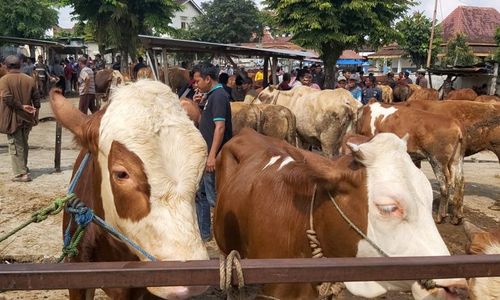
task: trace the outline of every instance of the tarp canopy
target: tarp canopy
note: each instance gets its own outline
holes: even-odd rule
[[[364,60],[354,59],[340,59],[338,60],[337,61],[337,65],[361,65],[365,62]]]

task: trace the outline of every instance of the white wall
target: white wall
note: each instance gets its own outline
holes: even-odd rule
[[[177,29],[181,29],[181,23],[184,22],[190,24],[192,23],[194,18],[200,15],[199,11],[195,8],[191,2],[187,2],[187,3],[183,5],[183,10],[181,11],[176,12],[172,20],[171,26]]]

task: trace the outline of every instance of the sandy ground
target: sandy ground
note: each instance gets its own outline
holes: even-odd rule
[[[64,194],[69,182],[73,163],[78,153],[78,148],[74,143],[70,132],[63,128],[61,173],[54,173],[55,122],[50,121],[41,123],[31,131],[29,142],[30,146],[29,163],[34,180],[29,183],[16,183],[9,181],[12,177],[6,135],[0,135],[0,235],[4,234],[29,217],[33,211],[47,205],[56,197]],[[464,167],[466,183],[465,190],[465,213],[466,219],[477,225],[488,228],[499,226],[500,218],[500,167],[495,156],[488,151],[466,158]],[[0,263],[41,262],[51,262],[59,256],[62,247],[61,232],[61,223],[62,215],[53,216],[41,223],[33,225],[0,244]],[[438,227],[452,254],[463,254],[466,240],[462,227],[445,224]],[[67,291],[12,291],[0,293],[0,300],[7,299],[68,299]],[[431,181],[436,198],[438,195],[438,187],[429,164],[424,161],[423,170]],[[412,299],[408,294],[391,293],[379,299]],[[44,102],[40,117],[51,116],[50,108]],[[217,257],[217,250],[213,242],[208,245],[212,257]],[[359,299],[344,292],[340,299]],[[103,292],[98,292],[95,299],[107,299]],[[214,297],[206,295],[199,299],[214,299]],[[75,105],[78,99],[70,99]]]

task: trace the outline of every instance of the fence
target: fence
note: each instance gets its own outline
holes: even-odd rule
[[[462,256],[369,258],[275,259],[247,259],[241,260],[245,283],[247,285],[270,283],[335,282],[346,281],[382,281],[450,278],[489,277],[500,276],[500,255]],[[20,264],[0,265],[0,290],[27,290],[50,289],[83,288],[163,286],[220,285],[219,260],[208,260],[206,261],[170,262],[111,262],[89,263],[39,264]],[[232,282],[237,284],[237,278],[233,275]]]

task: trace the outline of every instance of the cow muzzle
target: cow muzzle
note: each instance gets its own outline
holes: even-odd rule
[[[172,287],[147,287],[148,291],[157,296],[164,299],[174,300],[187,299],[201,294],[205,292],[208,288],[207,286],[174,286]]]
[[[417,283],[413,284],[412,289],[412,293],[415,299],[436,300],[463,300],[468,299],[468,287],[467,283],[465,279],[437,279],[433,281],[440,287],[429,290],[425,290],[421,285]]]

